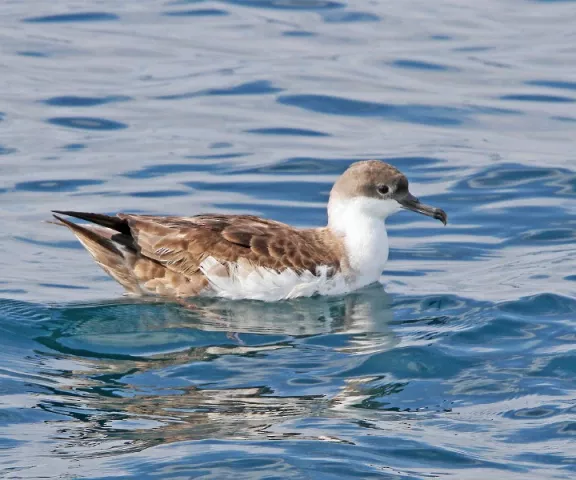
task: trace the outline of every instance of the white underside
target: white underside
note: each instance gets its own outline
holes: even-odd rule
[[[246,299],[266,301],[274,301],[319,295],[342,295],[378,280],[371,278],[347,277],[341,272],[329,277],[330,268],[325,266],[318,267],[316,275],[310,272],[299,274],[290,269],[280,272],[262,267],[257,267],[246,264],[229,264],[227,269],[212,257],[207,257],[200,266],[201,270],[210,283],[210,287],[204,294],[230,299]]]
[[[378,281],[388,257],[388,240],[384,220],[401,208],[395,200],[383,200],[365,197],[341,198],[335,197],[330,199],[328,210],[329,214],[329,226],[334,233],[342,238],[346,253],[346,257],[342,263],[344,272],[332,275],[328,266],[319,266],[315,274],[310,272],[298,273],[289,269],[279,272],[245,262],[223,265],[211,256],[204,260],[200,268],[210,283],[208,294],[230,299],[248,299],[272,301],[317,295],[341,295]]]

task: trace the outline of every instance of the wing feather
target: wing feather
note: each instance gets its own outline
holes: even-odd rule
[[[203,215],[192,217],[160,217],[124,214],[118,214],[119,218],[127,222],[136,246],[141,254],[160,263],[169,269],[188,277],[199,272],[201,263],[210,256],[222,264],[235,263],[242,259],[249,262],[253,265],[278,270],[289,268],[300,272],[307,270],[315,273],[318,266],[327,265],[336,271],[340,269],[339,252],[333,252],[316,230],[300,230],[285,224],[248,215]]]

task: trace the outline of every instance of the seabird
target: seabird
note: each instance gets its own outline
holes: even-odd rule
[[[156,295],[177,298],[207,295],[236,299],[253,299],[271,301],[314,295],[343,294],[378,281],[388,257],[389,247],[384,219],[404,208],[435,218],[446,224],[447,216],[443,210],[423,204],[410,193],[406,176],[390,164],[376,160],[354,162],[336,181],[331,191],[328,206],[328,225],[324,227],[301,229],[279,222],[250,215],[205,214],[193,216],[156,216],[119,213],[115,216],[69,211],[53,211],[58,222],[68,227],[100,266],[126,289],[129,295]],[[76,224],[58,215],[65,215],[88,221],[95,225]]]

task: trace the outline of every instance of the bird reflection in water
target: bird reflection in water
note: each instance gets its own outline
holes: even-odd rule
[[[290,423],[304,417],[335,417],[348,405],[364,397],[362,385],[371,378],[341,374],[362,365],[368,355],[392,349],[398,341],[388,327],[392,317],[389,298],[380,285],[368,287],[343,297],[316,297],[273,303],[202,298],[196,301],[193,309],[166,303],[123,301],[105,304],[53,306],[53,321],[45,326],[48,332],[37,340],[50,350],[43,355],[68,361],[74,367],[67,371],[51,372],[52,378],[67,378],[40,401],[43,409],[63,414],[76,420],[66,432],[69,439],[62,451],[62,455],[82,455],[90,445],[90,454],[105,455],[112,444],[115,454],[144,449],[154,445],[186,440],[264,437],[268,439],[307,438],[299,429],[290,428]],[[345,441],[325,436],[322,440]],[[118,442],[127,442],[118,448]]]

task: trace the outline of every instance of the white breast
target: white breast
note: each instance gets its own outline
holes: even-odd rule
[[[388,238],[384,221],[386,217],[400,209],[399,204],[394,200],[383,200],[364,197],[353,197],[355,198],[344,199],[332,198],[329,205],[329,227],[343,238],[350,267],[356,277],[357,287],[378,281],[388,259],[389,249]]]

